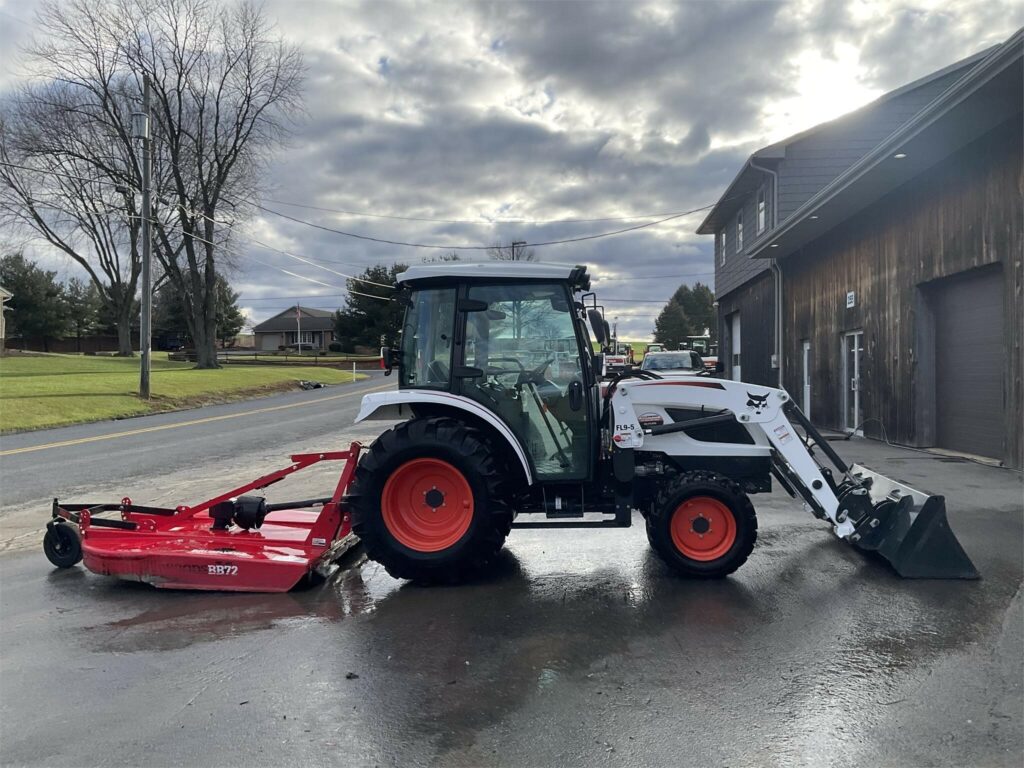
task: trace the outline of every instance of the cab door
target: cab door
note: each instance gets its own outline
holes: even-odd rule
[[[532,283],[468,285],[459,306],[464,308],[461,364],[454,373],[460,393],[481,403],[507,423],[515,433],[531,461],[535,476],[540,482],[584,480],[589,477],[593,443],[589,413],[590,399],[580,351],[580,341],[571,296],[562,283]]]

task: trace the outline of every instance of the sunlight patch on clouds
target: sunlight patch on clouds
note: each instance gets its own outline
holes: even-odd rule
[[[881,95],[882,90],[864,85],[863,78],[865,71],[860,63],[857,49],[846,43],[835,47],[835,56],[829,56],[818,50],[808,49],[794,57],[798,75],[795,85],[796,95],[767,103],[763,111],[761,126],[764,143],[772,143],[821,123],[829,121],[865,105]]]

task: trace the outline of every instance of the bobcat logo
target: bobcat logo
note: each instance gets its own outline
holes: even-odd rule
[[[759,415],[762,413],[762,409],[766,407],[768,398],[768,394],[762,395],[755,395],[748,392],[748,399],[747,404],[748,408],[754,409],[755,414]]]

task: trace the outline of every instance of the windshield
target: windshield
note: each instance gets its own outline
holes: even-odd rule
[[[650,354],[645,357],[642,366],[643,370],[699,369],[701,365],[699,356],[693,352],[682,352],[677,354],[671,353],[660,353]]]

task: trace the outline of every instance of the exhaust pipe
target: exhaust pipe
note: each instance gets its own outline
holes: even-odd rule
[[[857,464],[850,467],[850,474],[860,482],[860,489],[854,488],[846,493],[866,490],[871,502],[870,511],[855,522],[856,532],[848,538],[860,550],[875,552],[888,561],[900,576],[907,578],[936,579],[979,579],[980,575],[948,524],[944,496],[930,496]]]

